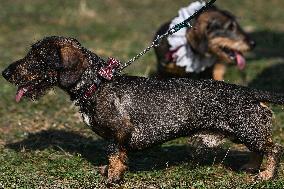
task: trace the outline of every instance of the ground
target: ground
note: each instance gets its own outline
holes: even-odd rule
[[[104,178],[100,176],[98,166],[105,164],[107,160],[105,154],[106,143],[98,137],[83,124],[76,109],[64,93],[56,89],[37,102],[32,102],[25,100],[18,104],[14,100],[16,88],[7,83],[4,79],[0,78],[0,179],[0,188],[104,188]],[[0,0],[0,71],[10,63],[24,56],[30,45],[45,36],[58,35],[75,37],[85,46],[103,57],[112,56],[126,61],[148,45],[159,25],[175,16],[180,7],[187,5],[188,1],[153,0],[87,0],[43,0],[39,1],[27,0],[16,0],[10,1]],[[247,161],[249,153],[241,146],[227,143],[219,149],[209,151],[203,154],[192,156],[193,148],[187,144],[187,138],[182,138],[142,152],[130,154],[130,168],[122,184],[113,188],[249,188],[283,188],[284,182],[284,157],[279,170],[279,177],[273,181],[258,183],[251,182],[251,175],[239,171],[240,166]],[[257,42],[257,47],[254,52],[248,55],[248,67],[242,72],[237,70],[232,66],[226,76],[226,82],[239,84],[266,90],[272,90],[284,93],[284,0],[278,0],[217,0],[218,5],[233,12],[241,23]],[[128,68],[125,73],[132,75],[149,76],[156,68],[154,55],[152,51]],[[271,106],[275,114],[275,119],[273,129],[274,140],[284,145],[284,111],[283,106]]]

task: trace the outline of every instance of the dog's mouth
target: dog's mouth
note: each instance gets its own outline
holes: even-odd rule
[[[222,47],[221,49],[222,51],[230,61],[235,61],[237,63],[237,67],[241,70],[243,70],[245,68],[246,64],[246,60],[242,52],[227,48],[228,47]]]
[[[23,97],[27,97],[33,100],[35,100],[42,96],[43,95],[51,88],[52,88],[52,84],[51,86],[50,83],[42,81],[40,83],[32,84],[30,84],[18,85],[18,87],[15,98],[16,102],[20,102],[21,101]]]
[[[32,90],[32,86],[19,86],[16,94],[16,99],[15,97],[16,101],[16,102],[20,102],[23,96]]]

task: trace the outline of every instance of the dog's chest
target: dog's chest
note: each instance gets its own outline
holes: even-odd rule
[[[91,127],[91,117],[87,111],[87,109],[88,109],[86,105],[80,105],[83,103],[79,101],[81,100],[74,100],[73,102],[75,106],[77,106],[79,111],[81,115],[81,117],[83,121],[87,126]]]
[[[84,122],[87,126],[91,127],[91,117],[86,113],[81,113],[82,118]]]

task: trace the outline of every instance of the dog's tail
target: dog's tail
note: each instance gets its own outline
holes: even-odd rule
[[[256,89],[252,89],[252,94],[256,100],[260,101],[261,102],[267,102],[280,105],[284,105],[284,94],[277,93],[265,91],[258,90]]]

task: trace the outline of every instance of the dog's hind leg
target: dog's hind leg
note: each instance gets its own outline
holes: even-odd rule
[[[257,127],[251,128],[253,127],[248,127],[246,133],[254,133],[254,135],[250,135],[248,138],[249,134],[245,136],[244,134],[242,138],[244,143],[253,153],[259,154],[256,156],[255,162],[252,164],[256,166],[262,164],[261,159],[262,161],[262,157],[265,157],[267,161],[266,160],[266,164],[263,165],[263,171],[259,172],[255,179],[259,180],[264,181],[273,179],[277,174],[277,170],[279,165],[281,156],[283,152],[283,149],[281,145],[274,143],[270,134],[269,133],[271,132],[265,132],[265,128],[268,129],[270,128],[265,126],[261,125],[263,126],[259,126],[260,130],[257,129]],[[250,162],[253,162],[252,158]]]
[[[263,180],[269,180],[274,178],[277,174],[278,167],[280,162],[281,155],[283,154],[283,148],[281,145],[277,144],[275,144],[271,142],[268,147],[265,154],[267,160],[264,171],[260,172],[257,176],[258,179]]]

